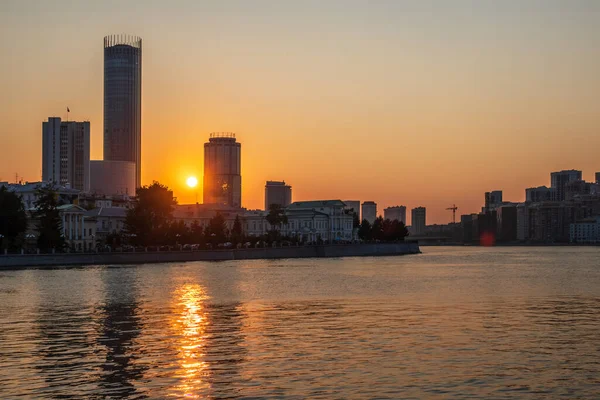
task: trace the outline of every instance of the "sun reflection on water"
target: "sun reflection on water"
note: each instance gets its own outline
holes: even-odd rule
[[[176,303],[174,313],[174,319],[171,325],[177,338],[176,343],[179,362],[179,369],[175,375],[178,379],[178,383],[173,389],[172,396],[177,397],[185,396],[187,398],[201,398],[199,394],[205,391],[210,385],[208,381],[208,364],[204,361],[208,321],[204,303],[207,299],[204,289],[199,284],[185,284],[175,292]]]

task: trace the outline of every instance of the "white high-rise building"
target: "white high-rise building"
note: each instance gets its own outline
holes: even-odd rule
[[[88,191],[90,187],[90,173],[89,169],[90,159],[90,122],[61,121],[59,117],[50,117],[47,122],[43,122],[42,167],[42,178],[43,182],[49,182],[83,191]]]

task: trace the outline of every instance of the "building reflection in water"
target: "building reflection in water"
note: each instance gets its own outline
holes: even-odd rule
[[[207,338],[207,332],[208,320],[205,308],[206,295],[204,290],[199,284],[185,284],[176,290],[175,297],[176,299],[172,316],[171,328],[173,329],[177,339],[175,345],[179,363],[179,370],[175,373],[179,383],[173,389],[172,395],[177,396],[183,395],[187,398],[200,398],[200,393],[208,390],[209,386],[207,376],[207,364],[204,360],[204,354]]]
[[[125,398],[140,394],[135,384],[140,380],[148,367],[139,361],[143,356],[142,346],[136,341],[143,328],[139,313],[138,295],[136,270],[123,268],[116,271],[109,271],[103,274],[105,301],[99,310],[100,320],[100,333],[97,344],[105,348],[105,361],[102,365],[99,383],[101,390],[110,397]]]

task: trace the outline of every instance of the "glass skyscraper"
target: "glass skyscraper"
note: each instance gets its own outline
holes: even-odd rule
[[[241,207],[241,144],[236,141],[235,134],[221,132],[210,134],[209,142],[204,144],[204,172],[203,203],[210,204],[226,205],[232,207]]]
[[[142,40],[138,37],[126,35],[112,35],[104,38],[104,160],[113,161],[125,161],[136,162],[136,187],[141,187],[141,86],[142,64]]]

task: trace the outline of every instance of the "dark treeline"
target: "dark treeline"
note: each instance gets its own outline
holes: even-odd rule
[[[405,225],[402,221],[385,219],[385,221],[381,216],[376,219],[372,225],[367,220],[363,220],[358,230],[359,239],[366,241],[373,241],[392,242],[403,241],[409,234],[409,233]]]

